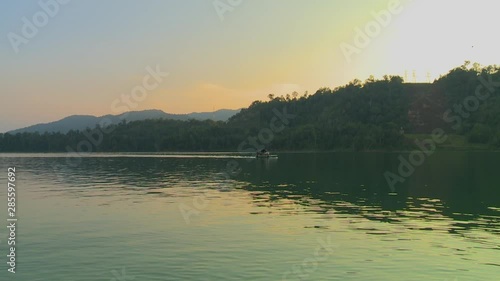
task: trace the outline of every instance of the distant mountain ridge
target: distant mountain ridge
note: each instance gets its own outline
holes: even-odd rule
[[[57,121],[38,124],[6,132],[10,134],[22,133],[26,132],[30,133],[39,132],[37,133],[54,132],[68,133],[71,130],[83,130],[87,128],[93,128],[98,125],[108,125],[117,124],[123,121],[129,122],[150,119],[162,119],[185,120],[193,119],[202,120],[226,121],[231,117],[240,112],[240,109],[234,110],[226,109],[223,109],[212,112],[195,112],[187,114],[174,114],[166,113],[161,110],[155,110],[133,111],[127,112],[117,115],[111,115],[111,114],[98,117],[90,115],[75,115],[69,116]]]

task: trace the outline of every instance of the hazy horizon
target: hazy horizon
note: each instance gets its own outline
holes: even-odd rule
[[[99,118],[109,116],[109,115],[118,116],[122,115],[127,114],[130,112],[134,112],[155,111],[162,111],[167,114],[172,114],[168,112],[164,112],[163,110],[159,109],[151,108],[153,109],[146,109],[138,111],[131,111],[119,114],[106,114],[102,115],[80,114],[74,114],[66,116],[60,119],[54,120],[48,122],[36,123],[28,125],[24,127],[21,127],[10,130],[4,131],[0,131],[0,133],[7,133],[21,129],[43,124],[47,124],[56,122],[61,121],[69,117],[80,116],[90,116]],[[206,113],[205,114],[222,111],[226,110],[230,110],[235,111],[239,110],[242,108],[234,109],[221,108],[210,112],[193,112],[176,114],[179,115],[200,114]]]
[[[0,33],[4,35],[0,55],[2,62],[0,81],[5,85],[2,95],[4,109],[0,114],[0,132],[58,120],[70,115],[81,114],[99,116],[133,110],[159,109],[169,113],[209,112],[223,108],[235,109],[246,107],[256,100],[266,100],[268,94],[283,95],[296,91],[313,93],[321,87],[337,87],[356,79],[364,80],[372,75],[379,79],[383,74],[406,76],[410,80],[422,82],[434,79],[467,60],[487,65],[500,62],[499,42],[489,31],[495,22],[496,1],[481,1],[461,3],[446,1],[389,1],[385,0],[348,2],[340,1],[317,1],[314,5],[301,0],[243,1],[236,5],[215,7],[212,0],[184,1],[67,1],[44,0],[40,1],[1,2]],[[148,75],[153,85],[141,101],[124,102],[121,95],[128,95],[138,86],[142,85]],[[379,29],[360,46],[358,30],[369,28],[370,23],[377,23]],[[26,23],[45,20],[40,13],[48,14],[46,22],[35,26],[37,30],[25,39]],[[347,56],[341,47],[355,46],[357,51]]]
[[[4,86],[0,95],[0,179],[5,187],[0,191],[6,247],[1,247],[7,280],[202,280],[217,281],[250,280],[424,280],[497,281],[500,274],[498,256],[500,241],[500,172],[500,42],[495,33],[500,1],[399,0],[27,0],[0,2],[0,84]]]

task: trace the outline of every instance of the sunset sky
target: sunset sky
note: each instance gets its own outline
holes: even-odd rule
[[[31,23],[44,12],[38,1],[0,1],[0,8],[0,83],[3,87],[0,96],[0,132],[39,123],[54,121],[73,114],[101,115],[119,113],[111,106],[122,94],[130,95],[133,88],[142,85],[148,66],[170,74],[132,110],[160,109],[170,113],[185,113],[226,108],[233,109],[247,107],[253,100],[265,100],[270,93],[280,95],[296,91],[313,93],[319,88],[340,86],[356,78],[364,80],[370,76],[380,77],[385,74],[404,75],[406,70],[411,81],[414,69],[419,81],[427,81],[427,72],[433,79],[468,60],[486,65],[500,63],[500,40],[496,31],[500,6],[499,1],[461,1],[401,0],[397,13],[392,13],[384,26],[378,23],[379,31],[359,48],[354,43],[357,32],[375,23],[375,14],[388,14],[389,0],[344,1],[336,0],[245,0],[221,14],[213,3],[228,5],[239,1],[187,0],[145,0],[141,1],[121,0],[73,0],[66,4],[57,4],[57,9],[27,42],[13,46],[12,34],[23,36],[24,17]],[[358,52],[346,59],[341,44],[355,46]],[[57,3],[52,0],[40,0],[41,3]]]

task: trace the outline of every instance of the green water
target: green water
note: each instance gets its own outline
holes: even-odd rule
[[[15,165],[18,191],[17,254],[16,274],[7,273],[7,228],[0,228],[1,280],[114,280],[420,280],[500,280],[500,153],[442,152],[432,156],[408,178],[391,190],[383,176],[386,171],[398,172],[398,154],[384,153],[361,153],[279,154],[279,159],[260,159],[230,158],[225,155],[181,156],[117,154],[83,158],[78,165],[69,168],[63,155],[0,155],[0,205],[0,219],[7,225],[6,195],[7,168]],[[230,179],[224,176],[227,162],[235,160],[242,171]]]

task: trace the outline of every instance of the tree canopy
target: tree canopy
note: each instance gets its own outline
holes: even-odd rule
[[[419,96],[418,89],[415,85],[404,83],[400,76],[385,76],[378,81],[372,77],[364,82],[356,79],[346,85],[334,89],[326,88],[319,89],[312,95],[294,92],[283,96],[268,94],[268,101],[256,101],[226,122],[160,119],[129,122],[125,122],[105,128],[96,127],[81,131],[70,131],[66,134],[58,133],[38,133],[0,134],[0,152],[63,152],[69,149],[98,152],[145,152],[168,151],[236,151],[241,148],[241,144],[250,138],[263,138],[263,131],[268,133],[274,119],[280,116],[276,112],[285,111],[294,116],[282,129],[272,132],[272,139],[264,145],[274,150],[354,150],[397,149],[405,146],[405,134],[412,133],[416,125],[409,117],[410,107]],[[471,143],[479,143],[500,147],[500,93],[496,81],[500,81],[499,67],[495,66],[484,67],[466,62],[428,85],[436,93],[442,94],[445,98],[442,107],[450,109],[449,118],[457,123],[460,116],[460,126],[456,126],[452,133],[466,136]],[[487,99],[479,99],[476,109],[476,90],[481,87]],[[466,114],[456,112],[457,106],[465,108]]]

